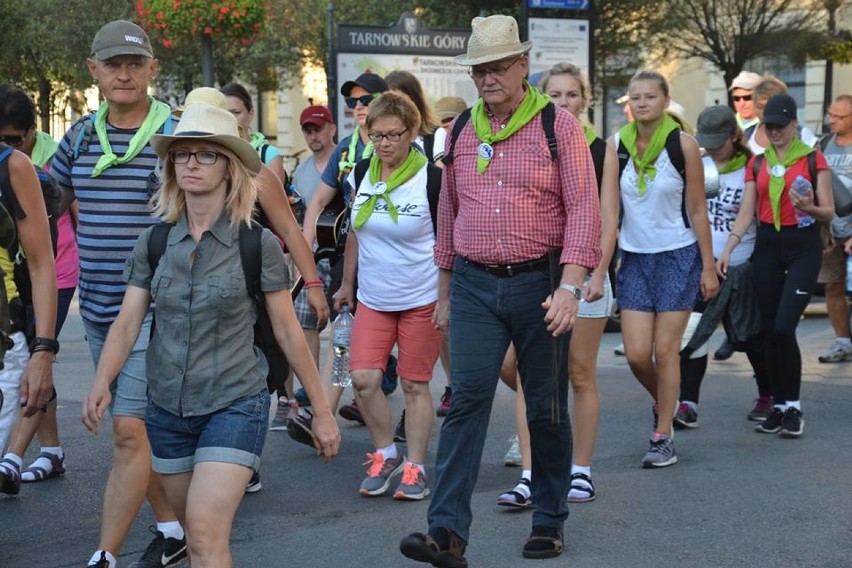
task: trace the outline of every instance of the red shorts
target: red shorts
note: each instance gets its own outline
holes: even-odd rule
[[[411,381],[428,381],[432,379],[433,370],[439,354],[441,335],[431,320],[435,306],[434,302],[424,306],[404,311],[384,312],[374,310],[359,302],[354,320],[350,350],[350,370],[380,369],[384,372],[388,357],[394,345],[398,343],[398,375],[404,379]]]

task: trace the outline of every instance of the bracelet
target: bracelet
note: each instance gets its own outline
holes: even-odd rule
[[[730,236],[736,237],[738,241],[740,241],[742,240],[742,236],[736,233],[732,232],[731,231]]]
[[[42,337],[36,337],[29,344],[30,354],[33,354],[40,351],[49,351],[56,355],[59,351],[60,345],[58,341],[54,339]]]
[[[315,279],[313,280],[308,280],[303,283],[303,288],[305,289],[309,289],[315,287],[323,287],[324,285],[323,281],[319,279]]]

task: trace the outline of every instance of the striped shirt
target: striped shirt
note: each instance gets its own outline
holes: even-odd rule
[[[95,323],[111,323],[118,314],[126,287],[123,278],[125,263],[130,256],[139,235],[148,227],[159,221],[151,215],[149,200],[156,188],[157,156],[149,144],[131,161],[107,169],[98,177],[92,178],[91,173],[103,151],[93,127],[87,149],[84,143],[71,169],[68,152],[76,143],[76,129],[72,126],[61,141],[52,163],[50,173],[62,190],[74,191],[79,207],[79,221],[77,232],[80,262],[79,301],[81,316]],[[136,129],[119,129],[107,123],[107,135],[115,155],[124,155]],[[69,139],[73,132],[75,140]]]
[[[560,263],[578,265],[594,270],[600,262],[600,206],[593,164],[581,125],[577,119],[563,110],[557,109],[554,127],[558,150],[558,161],[552,161],[543,129],[540,113],[508,139],[494,144],[494,154],[484,174],[478,175],[476,167],[479,143],[470,120],[459,135],[454,150],[454,161],[445,168],[439,209],[435,261],[439,268],[452,269],[454,257],[460,255],[481,264],[514,264],[541,258],[552,248],[562,248]],[[508,117],[501,121],[490,116],[492,133],[504,127]]]

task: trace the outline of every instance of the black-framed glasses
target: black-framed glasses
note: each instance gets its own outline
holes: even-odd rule
[[[475,79],[483,79],[489,74],[495,77],[503,77],[509,69],[516,63],[522,59],[523,55],[521,55],[506,65],[501,67],[496,66],[484,68],[470,68],[469,75]]]
[[[386,140],[392,143],[399,142],[403,134],[408,131],[408,127],[402,131],[397,133],[388,133],[368,132],[368,138],[375,144],[379,144],[382,140]]]
[[[178,150],[169,152],[169,154],[174,164],[184,164],[189,162],[190,158],[194,156],[197,163],[201,165],[212,165],[216,163],[219,156],[224,156],[224,154],[210,150],[205,151],[191,152],[183,150]]]
[[[17,135],[5,135],[0,137],[0,142],[12,147],[19,147],[24,143],[25,136]]]
[[[731,97],[734,102],[745,101],[752,101],[753,99],[753,95],[749,94],[747,95],[743,95],[739,96],[735,95]]]
[[[381,93],[375,93],[371,94],[365,95],[358,97],[345,97],[345,103],[349,109],[354,109],[359,101],[365,107],[369,105],[374,99],[379,97]]]

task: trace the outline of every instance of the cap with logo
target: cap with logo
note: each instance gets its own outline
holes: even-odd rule
[[[784,94],[779,94],[770,98],[767,102],[764,108],[764,112],[763,123],[768,126],[775,126],[784,127],[794,120],[797,120],[797,106],[795,101],[790,95]]]
[[[154,57],[152,47],[149,38],[143,29],[134,23],[123,20],[116,20],[103,25],[95,36],[91,49],[91,57],[101,61],[121,55],[139,55],[150,58]]]
[[[303,110],[300,116],[300,126],[303,127],[309,124],[322,128],[325,124],[334,124],[334,119],[327,107],[320,105],[312,105]]]
[[[741,71],[734,79],[729,87],[729,91],[736,89],[741,89],[750,91],[754,89],[757,84],[762,80],[762,75],[748,71]]]
[[[727,105],[719,105],[706,108],[700,114],[698,118],[696,138],[700,146],[709,149],[714,149],[723,145],[734,133],[738,128],[734,112]]]
[[[371,94],[382,93],[388,90],[388,86],[384,79],[380,76],[371,72],[367,72],[360,75],[353,81],[348,81],[343,84],[341,88],[341,93],[344,97],[348,97],[354,87],[359,86]]]

